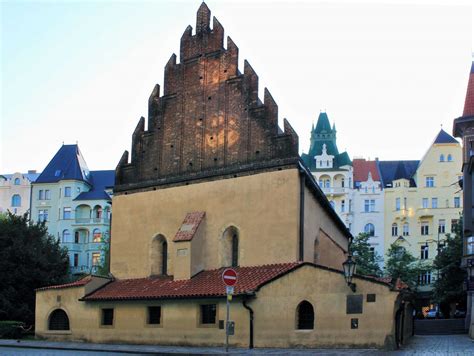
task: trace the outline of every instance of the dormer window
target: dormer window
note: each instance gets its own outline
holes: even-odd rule
[[[56,170],[55,173],[55,177],[59,177],[61,174],[61,170]]]

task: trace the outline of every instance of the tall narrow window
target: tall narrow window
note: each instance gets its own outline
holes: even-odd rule
[[[38,195],[38,200],[44,200],[44,190],[39,190]]]
[[[345,212],[345,200],[341,200],[341,212]]]
[[[69,207],[64,207],[63,210],[63,219],[71,219],[72,215],[71,215],[72,213],[72,209]]]
[[[422,208],[426,209],[427,207],[428,209],[429,200],[428,198],[422,198]]]
[[[454,207],[456,208],[460,208],[460,197],[454,197]]]
[[[98,243],[102,241],[102,231],[101,233],[100,229],[97,228],[93,230],[93,242]]]
[[[434,209],[438,207],[438,199],[436,198],[432,198],[432,208]]]
[[[67,197],[71,197],[71,187],[65,187],[64,190],[64,196]]]
[[[68,229],[64,229],[62,235],[63,239],[63,243],[70,243],[71,241],[71,235],[69,230]]]
[[[392,236],[398,236],[398,226],[395,222],[393,225],[392,223]]]
[[[234,267],[238,266],[239,262],[239,238],[240,240],[239,232],[237,228],[233,226],[229,226],[229,227],[225,229],[220,240],[220,252],[221,266],[226,267],[232,266]]]
[[[51,200],[51,191],[49,190],[45,190],[45,200]]]
[[[404,223],[403,226],[403,236],[409,236],[409,225],[408,223]]]
[[[400,198],[396,198],[395,206],[395,210],[399,211],[400,209]]]
[[[150,257],[151,275],[167,275],[167,270],[168,254],[167,241],[163,235],[159,234],[153,238],[151,245],[150,253]]]
[[[429,235],[429,223],[427,222],[422,222],[421,225],[421,235]]]
[[[297,310],[297,329],[302,330],[309,330],[314,329],[314,309],[312,305],[312,304],[307,301],[303,301],[298,305]]]
[[[162,273],[163,275],[167,275],[167,268],[168,254],[167,243],[165,240],[162,244],[162,259],[161,263],[162,263],[161,267]]]
[[[367,223],[369,224],[366,224],[364,228],[364,232],[370,236],[375,236],[375,228],[373,224],[371,223]]]
[[[237,234],[234,234],[232,237],[232,267],[237,267],[238,265],[238,238]]]
[[[104,308],[102,310],[101,325],[107,326],[111,326],[113,325],[114,317],[114,309],[112,308]]]
[[[424,259],[428,259],[429,257],[429,247],[426,245],[422,245],[421,248],[421,256],[420,256],[422,260]]]
[[[100,252],[96,252],[92,253],[92,265],[95,266],[99,266],[101,258],[101,256]]]
[[[16,194],[12,196],[11,201],[11,206],[14,207],[20,207],[21,205],[21,199],[20,195]]]
[[[439,221],[438,230],[439,233],[444,234],[446,230],[446,221],[444,219],[440,219]]]

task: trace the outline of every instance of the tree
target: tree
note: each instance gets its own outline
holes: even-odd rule
[[[355,237],[350,246],[350,253],[354,256],[356,264],[356,270],[357,274],[375,276],[381,276],[382,271],[379,264],[382,260],[381,256],[376,253],[371,251],[370,248],[371,247],[368,241],[370,237],[367,233],[361,233]]]
[[[463,289],[463,284],[466,278],[467,274],[465,270],[461,268],[461,262],[463,254],[463,240],[460,227],[462,225],[462,220],[452,237],[450,234],[446,234],[445,247],[440,250],[434,261],[434,266],[439,272],[440,278],[435,281],[433,295],[436,302],[441,303],[451,304],[459,302],[463,303],[466,297],[466,293]]]
[[[9,213],[0,220],[0,320],[17,320],[29,323],[34,323],[35,297],[35,289],[44,286],[64,283],[68,278],[68,271],[69,263],[67,251],[59,246],[59,242],[47,233],[47,229],[44,222],[40,223],[29,222],[27,215],[19,216]]]
[[[404,247],[399,245],[395,241],[390,247],[387,253],[387,260],[385,266],[385,275],[395,280],[399,278],[411,288],[415,291],[418,286],[418,276],[429,271],[433,268],[419,260],[409,253]]]
[[[108,276],[110,271],[110,237],[106,236],[105,235],[102,239],[101,252],[101,262],[99,266],[97,267],[97,271],[96,273],[101,276]]]

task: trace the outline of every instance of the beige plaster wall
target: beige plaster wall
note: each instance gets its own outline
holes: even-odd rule
[[[299,181],[297,168],[266,173],[170,188],[113,197],[114,212],[112,229],[111,254],[111,271],[117,278],[130,278],[150,276],[150,259],[143,256],[149,256],[151,240],[158,234],[163,234],[168,242],[168,274],[173,275],[177,245],[172,240],[181,225],[186,213],[194,211],[205,211],[206,215],[204,225],[201,262],[204,269],[219,268],[221,259],[219,253],[222,234],[229,225],[235,225],[239,232],[239,265],[245,266],[294,261],[297,259],[298,247],[299,212]]]
[[[248,303],[254,311],[255,347],[383,347],[387,337],[394,334],[394,304],[398,293],[389,291],[388,287],[356,278],[357,294],[364,294],[363,314],[346,314],[346,294],[352,294],[341,274],[311,266],[304,266],[262,287],[257,293],[257,297]],[[176,345],[222,346],[225,338],[224,330],[219,329],[217,320],[225,320],[225,299],[206,299],[150,301],[88,302],[77,301],[84,294],[84,287],[56,290],[37,291],[36,328],[37,335],[52,339],[69,340],[83,340],[95,342],[110,342]],[[235,320],[235,335],[230,337],[230,344],[234,347],[247,347],[249,340],[249,313],[242,305],[241,298],[235,298],[231,303],[231,320]],[[315,330],[296,330],[296,308],[303,299],[313,304],[315,312]],[[70,317],[71,332],[53,332],[47,330],[48,315],[57,307],[63,308]],[[199,312],[200,304],[218,303],[216,325],[204,326],[199,324]],[[162,306],[161,326],[146,325],[146,306]],[[100,318],[101,308],[114,308],[114,326],[100,327]],[[359,329],[354,330],[349,327],[351,318],[359,318]],[[376,293],[376,303],[365,303],[367,293]],[[57,295],[61,295],[61,303],[57,302]]]
[[[304,213],[305,218],[304,225],[304,261],[317,263],[339,269],[342,269],[342,263],[345,259],[345,255],[348,245],[348,240],[341,232],[320,205],[309,189],[305,186]],[[318,257],[315,259],[315,252]]]
[[[255,310],[255,347],[296,347],[300,346],[311,347],[383,347],[387,336],[394,335],[394,306],[398,293],[390,291],[388,287],[383,285],[356,278],[352,281],[357,284],[357,293],[352,293],[346,284],[343,275],[330,271],[309,266],[304,266],[294,272],[286,275],[262,288],[250,306]],[[299,303],[305,299],[312,304],[315,312],[315,330],[296,330],[296,309]],[[364,295],[363,314],[346,314],[346,298],[348,294],[360,294]],[[365,302],[367,293],[376,293],[376,302],[372,303]],[[351,329],[351,318],[359,318],[359,329]]]

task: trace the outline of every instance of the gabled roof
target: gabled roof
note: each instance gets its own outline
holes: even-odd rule
[[[222,273],[225,268],[215,269],[216,270],[203,271],[187,280],[174,280],[169,276],[163,276],[144,278],[116,280],[108,284],[83,298],[82,300],[90,301],[111,300],[132,300],[155,299],[185,298],[208,297],[226,297],[226,289],[222,281]],[[301,265],[298,261],[290,263],[286,263],[256,266],[250,267],[235,267],[238,278],[238,282],[235,287],[234,291],[234,295],[240,295],[255,292],[261,286]]]
[[[101,171],[90,171],[90,177],[89,182],[92,186],[90,191],[80,193],[74,200],[110,200],[111,198],[105,191],[106,189],[113,188],[114,184],[115,176],[115,170],[103,170]]]
[[[376,161],[368,161],[364,159],[354,159],[352,163],[353,163],[353,176],[354,182],[364,182],[368,180],[368,175],[370,171],[373,181],[381,181],[379,174]]]
[[[35,182],[38,177],[39,177],[40,173],[21,173],[22,176],[27,178],[30,182]],[[4,177],[6,179],[10,180],[15,175],[13,174],[0,174],[0,176]]]
[[[442,129],[441,129],[436,138],[433,144],[441,144],[454,143],[459,144],[459,142],[452,136]]]
[[[470,74],[468,84],[465,101],[463,113],[463,117],[474,116],[474,61],[473,63],[472,61]]]
[[[175,236],[173,240],[174,242],[181,241],[191,241],[193,238],[198,228],[205,216],[205,212],[194,212],[190,213],[187,213],[183,222]]]
[[[413,177],[418,167],[420,161],[416,160],[403,160],[401,161],[378,161],[378,165],[382,180],[383,187],[388,187],[392,184],[393,180],[401,179],[402,178],[410,180],[410,186],[416,186]]]
[[[54,183],[63,180],[75,180],[84,181],[90,184],[89,170],[79,149],[78,145],[74,144],[75,145],[63,145],[36,180],[35,183]]]

